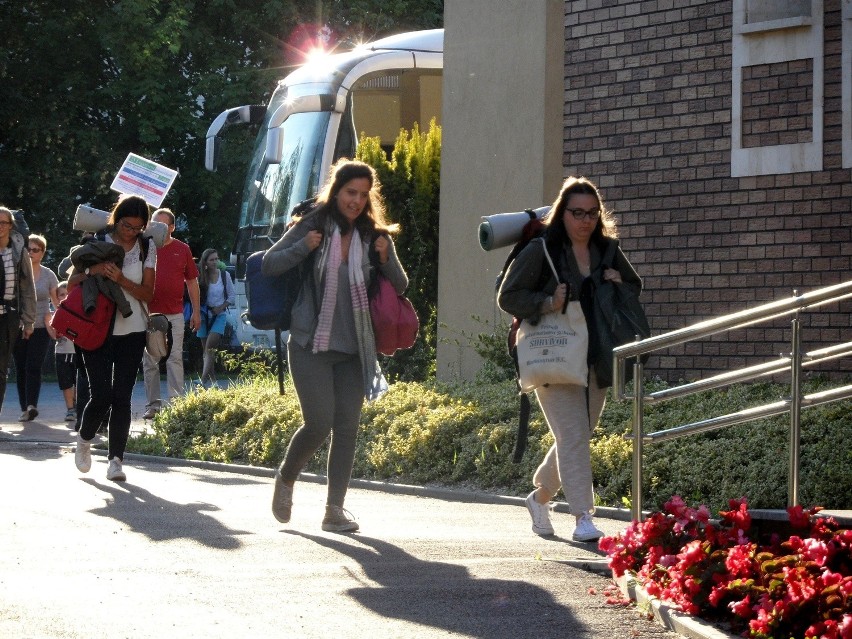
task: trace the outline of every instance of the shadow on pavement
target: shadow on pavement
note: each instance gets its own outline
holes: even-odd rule
[[[571,609],[556,602],[549,591],[521,580],[483,579],[473,577],[465,566],[420,559],[387,542],[359,535],[345,535],[346,541],[289,530],[289,534],[298,535],[353,559],[360,565],[367,577],[376,584],[348,590],[348,594],[366,608],[386,618],[399,619],[443,630],[454,635],[495,639],[516,639],[520,636],[558,636],[551,633],[557,628],[562,636],[580,637],[586,635],[584,626],[575,618]],[[361,579],[360,575],[350,575],[355,579]]]
[[[226,550],[236,549],[242,546],[239,535],[254,534],[249,531],[233,530],[225,526],[215,518],[204,513],[219,511],[219,507],[213,504],[205,503],[182,504],[166,500],[139,486],[128,484],[105,485],[89,478],[80,480],[110,495],[113,499],[102,506],[88,512],[122,522],[131,530],[147,537],[153,541],[171,540],[184,538],[193,540],[208,547]]]

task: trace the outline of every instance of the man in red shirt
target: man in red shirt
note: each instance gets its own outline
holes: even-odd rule
[[[167,224],[168,232],[163,246],[157,249],[157,263],[154,296],[149,305],[149,313],[165,313],[172,327],[172,348],[166,363],[168,400],[184,393],[183,347],[184,335],[184,285],[188,293],[192,309],[189,322],[191,331],[196,332],[200,324],[200,299],[197,268],[188,245],[172,237],[175,227],[175,217],[171,210],[163,208],[155,211],[152,220]],[[143,367],[147,401],[143,419],[152,419],[162,407],[161,396],[159,362],[145,352],[143,356]]]

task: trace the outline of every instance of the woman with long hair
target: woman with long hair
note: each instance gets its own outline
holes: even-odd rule
[[[6,390],[9,360],[18,339],[27,339],[33,334],[36,310],[36,300],[31,261],[26,255],[26,238],[17,230],[13,213],[9,208],[0,205],[0,409],[3,402]]]
[[[589,333],[588,363],[590,373],[588,385],[553,384],[538,387],[535,392],[555,442],[533,476],[534,489],[525,502],[532,517],[532,530],[538,535],[554,535],[554,530],[550,520],[548,503],[561,488],[577,521],[572,537],[576,541],[594,541],[604,534],[593,524],[594,503],[590,448],[591,433],[602,413],[608,383],[600,383],[592,370],[602,350],[597,343],[593,319],[593,273],[601,269],[603,279],[641,290],[641,281],[624,254],[616,247],[612,264],[602,264],[602,259],[617,235],[614,217],[606,208],[596,186],[586,178],[568,177],[545,219],[544,242],[532,241],[520,252],[508,269],[498,293],[498,303],[504,311],[535,324],[545,315],[560,311],[568,300],[580,300]],[[559,281],[552,275],[545,256],[545,249],[551,257],[559,274]]]
[[[399,227],[386,223],[378,178],[370,165],[342,158],[335,164],[312,212],[303,216],[263,257],[262,272],[272,276],[294,268],[302,268],[302,286],[293,308],[288,345],[288,361],[304,421],[291,440],[283,462],[276,474],[272,506],[273,517],[284,524],[290,520],[294,484],[302,469],[327,438],[331,436],[327,465],[328,491],[322,530],[337,532],[357,531],[358,524],[343,507],[354,461],[356,437],[363,402],[380,394],[383,380],[376,358],[376,349],[369,311],[368,289],[378,273],[385,275],[400,295],[409,283],[390,237]]]
[[[68,284],[69,291],[91,277],[101,277],[110,280],[119,286],[129,306],[130,314],[116,313],[111,330],[104,343],[94,350],[80,349],[90,388],[90,398],[83,411],[80,430],[77,435],[75,462],[79,471],[86,474],[91,468],[91,443],[104,419],[108,415],[108,439],[109,443],[107,479],[114,481],[126,481],[126,475],[123,469],[123,458],[130,430],[132,393],[141,364],[146,341],[147,315],[144,305],[152,300],[155,280],[156,250],[153,240],[141,236],[149,220],[149,206],[143,198],[133,195],[122,195],[111,211],[106,232],[99,242],[120,247],[121,264],[111,261],[102,261],[71,275]]]
[[[203,350],[203,365],[201,382],[215,384],[216,380],[215,369],[216,353],[226,329],[227,321],[226,310],[235,303],[234,285],[227,271],[219,268],[219,257],[216,249],[210,248],[204,250],[198,264],[198,282],[200,291],[201,321],[197,333],[202,342]]]
[[[38,403],[41,389],[43,364],[51,339],[46,326],[45,317],[49,315],[51,303],[55,309],[59,304],[57,293],[58,281],[57,275],[50,269],[41,264],[46,250],[47,242],[43,236],[35,234],[29,236],[27,249],[31,262],[36,294],[36,314],[33,332],[28,339],[18,339],[14,349],[14,355],[16,370],[16,380],[20,406],[22,413],[18,421],[25,422],[35,419],[38,414]]]

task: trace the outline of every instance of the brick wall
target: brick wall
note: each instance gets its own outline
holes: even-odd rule
[[[579,0],[566,2],[564,174],[584,175],[597,182],[609,207],[615,210],[624,250],[646,283],[643,295],[654,335],[800,292],[851,279],[852,229],[850,169],[841,169],[840,0],[825,1],[825,54],[824,171],[732,179],[730,163],[731,131],[732,2],[703,0]],[[743,145],[789,143],[811,140],[811,61],[798,61],[749,67],[744,75]],[[661,352],[649,361],[650,372],[670,381],[703,378],[714,372],[754,364],[790,351],[790,317]],[[846,302],[803,314],[803,347],[805,351],[852,338],[851,305]],[[852,373],[852,361],[848,358],[823,366],[822,371],[843,375]]]

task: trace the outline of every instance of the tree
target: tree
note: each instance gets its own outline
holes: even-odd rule
[[[417,28],[440,26],[441,0],[426,1],[421,17],[420,2],[375,0],[318,2],[305,0],[90,0],[29,0],[20,2],[0,1],[0,21],[4,26],[4,47],[0,52],[0,201],[9,207],[25,209],[30,228],[49,237],[49,262],[57,262],[75,242],[70,223],[77,205],[84,202],[108,210],[116,196],[108,188],[125,157],[130,151],[180,171],[165,203],[178,214],[180,233],[198,253],[208,245],[224,250],[232,245],[248,156],[254,132],[242,127],[228,133],[218,173],[210,174],[202,168],[206,128],[220,112],[231,106],[266,103],[277,80],[299,61],[289,37],[303,24],[327,25],[345,40],[395,31],[398,23]]]

